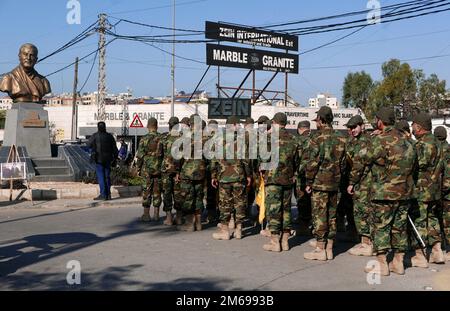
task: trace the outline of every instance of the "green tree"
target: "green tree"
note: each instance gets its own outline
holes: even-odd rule
[[[374,87],[374,83],[370,75],[364,71],[360,71],[362,72],[348,73],[344,81],[342,102],[345,107],[352,107],[359,108],[365,111],[367,107],[370,95]]]
[[[436,74],[431,74],[428,78],[424,79],[420,82],[418,108],[424,111],[430,111],[434,110],[437,116],[439,114],[439,110],[445,108],[446,84],[446,80],[440,80]]]

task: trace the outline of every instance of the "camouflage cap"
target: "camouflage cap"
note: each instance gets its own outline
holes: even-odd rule
[[[253,118],[249,117],[248,116],[245,120],[245,125],[254,124],[255,122]]]
[[[446,128],[442,126],[437,126],[434,131],[434,135],[438,140],[443,141],[447,139],[447,132]]]
[[[214,124],[217,125],[218,125],[218,122],[215,120],[211,120],[207,123],[210,125]]]
[[[189,125],[189,118],[187,117],[183,117],[181,121],[179,122],[182,124]]]
[[[240,123],[240,119],[238,117],[234,116],[229,116],[227,119],[226,124],[236,124]]]
[[[415,123],[419,125],[424,129],[428,131],[429,131],[432,129],[432,125],[431,116],[427,113],[422,112],[417,114],[413,117],[413,123]]]
[[[147,124],[147,128],[150,127],[154,127],[158,125],[158,122],[156,118],[152,117],[150,119],[149,117]]]
[[[256,122],[259,124],[265,123],[265,122],[269,120],[269,118],[267,116],[263,115],[261,116],[260,116]]]
[[[365,124],[363,118],[359,115],[354,115],[356,116],[352,116],[349,120],[349,121],[344,125],[349,128],[353,128],[359,125]]]
[[[395,128],[403,132],[407,132],[410,133],[410,128],[409,123],[405,120],[400,120],[395,124]]]
[[[302,121],[298,123],[298,128],[310,128],[310,126],[311,126],[309,121],[305,120],[306,121]]]
[[[394,108],[390,107],[381,107],[376,114],[376,117],[382,121],[385,125],[394,125],[395,123],[395,112]]]
[[[317,117],[312,121],[317,121],[319,118],[320,117],[328,123],[331,123],[333,120],[333,113],[330,107],[326,106],[322,106],[316,113],[317,113]]]
[[[281,112],[277,112],[272,119],[272,121],[276,122],[278,124],[282,125],[286,125],[287,123],[287,117],[285,113]]]
[[[175,116],[173,117],[171,117],[168,122],[169,126],[173,126],[179,123],[179,118]]]

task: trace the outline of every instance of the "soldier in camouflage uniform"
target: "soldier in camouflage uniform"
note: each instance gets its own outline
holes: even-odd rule
[[[305,235],[310,235],[311,233],[310,229],[311,219],[311,195],[305,192],[306,182],[305,169],[308,163],[308,147],[311,135],[310,126],[310,121],[299,121],[297,131],[298,135],[297,137],[299,148],[299,166],[296,181],[296,189],[295,193],[296,195],[298,216],[297,220],[300,226],[296,234]]]
[[[441,203],[443,232],[444,236],[446,240],[446,248],[448,249],[450,242],[450,147],[447,141],[447,131],[444,126],[439,126],[435,128],[434,133],[435,137],[437,138],[441,148],[442,152],[443,165],[444,165],[442,177],[442,188]],[[447,261],[450,260],[450,252],[447,250],[446,259]]]
[[[207,196],[206,200],[207,218],[208,223],[212,223],[216,221],[218,216],[218,195],[217,188],[214,188],[211,183],[211,176],[210,161],[209,163],[206,175]],[[208,125],[208,129],[206,134],[208,140],[213,139],[213,138],[218,130],[218,122],[215,120],[211,120]]]
[[[223,159],[214,158],[211,162],[211,172],[212,180],[211,184],[214,188],[218,188],[219,198],[220,222],[217,232],[213,233],[213,238],[217,240],[230,240],[230,235],[229,224],[233,211],[235,211],[235,221],[236,227],[234,231],[234,236],[237,240],[242,238],[242,224],[246,216],[247,198],[246,187],[250,185],[251,179],[251,174],[249,161],[244,158],[244,154],[239,154],[238,147],[236,128],[239,122],[239,118],[231,116],[227,120],[227,130],[232,131],[233,137],[224,132],[222,137],[223,155]],[[225,151],[228,149],[234,153],[231,155]]]
[[[310,160],[306,168],[306,186],[305,191],[312,194],[311,198],[312,202],[313,232],[317,242],[314,251],[303,254],[305,259],[316,260],[333,260],[333,246],[336,233],[337,198],[341,176],[345,165],[345,137],[341,134],[333,129],[332,125],[333,117],[332,111],[329,107],[325,106],[319,109],[315,121],[317,125],[318,132],[310,142],[309,147]]]
[[[163,153],[164,155],[161,169],[162,177],[163,205],[164,212],[166,213],[166,220],[164,221],[164,225],[173,225],[172,207],[177,213],[177,223],[180,224],[181,218],[181,211],[179,205],[180,201],[174,200],[176,188],[175,177],[178,170],[177,166],[178,162],[173,157],[171,151],[172,145],[176,139],[178,139],[180,135],[175,127],[179,123],[179,119],[176,117],[171,117],[169,120],[169,131],[163,134],[162,135]]]
[[[153,218],[154,222],[159,220],[159,209],[162,202],[161,197],[161,170],[160,172],[163,156],[162,136],[157,131],[158,124],[156,118],[150,118],[147,124],[148,134],[141,138],[136,155],[136,163],[140,176],[144,177],[143,194],[143,200],[142,204],[144,208],[144,213],[141,218],[142,221],[147,222],[151,221],[150,214],[150,208],[153,200],[154,213]]]
[[[369,194],[371,179],[370,167],[366,166],[365,165],[363,174],[361,178],[353,176],[353,179],[360,181],[351,183],[354,184],[354,192],[350,194],[353,200],[353,214],[357,232],[361,238],[361,242],[349,250],[349,254],[357,256],[372,256],[373,250],[373,243],[372,245],[370,222],[371,217],[370,212],[371,212]],[[361,156],[361,151],[366,150],[370,148],[370,136],[364,132],[364,121],[360,115],[355,115],[350,119],[346,125],[350,132],[351,138],[350,138],[346,147],[346,152],[348,168],[351,175],[351,169],[355,161],[362,161]],[[351,182],[352,176],[349,174],[349,182]]]
[[[200,142],[195,142],[197,130],[201,134],[202,120],[198,115],[192,115],[189,120],[189,124],[191,131],[190,141],[191,147],[191,154],[186,158],[183,157],[180,161],[180,170],[176,177],[176,181],[179,182],[179,187],[180,191],[179,195],[182,200],[181,206],[185,219],[185,224],[176,227],[179,230],[192,232],[196,230],[202,231],[201,214],[204,208],[203,200],[204,198],[204,189],[207,165],[205,158],[203,156],[203,147],[204,139],[200,134],[199,136]],[[195,148],[197,144],[200,144],[199,151]]]
[[[269,227],[271,232],[270,243],[263,245],[263,250],[277,252],[290,250],[288,241],[292,227],[291,224],[291,204],[292,192],[295,181],[295,177],[298,167],[298,143],[296,138],[285,129],[287,122],[287,115],[278,111],[274,116],[272,120],[272,127],[269,140],[272,148],[276,148],[276,150],[271,149],[271,156],[270,160],[261,160],[260,169],[263,173],[265,186],[265,207],[269,214],[270,219],[270,223]],[[278,162],[275,167],[267,169],[263,164],[270,162],[274,162],[273,154],[278,155]],[[280,244],[280,235],[282,232],[281,245]],[[272,146],[272,138],[275,142]]]
[[[420,113],[413,117],[413,133],[417,140],[415,145],[418,158],[418,167],[415,178],[415,197],[417,201],[411,212],[414,223],[421,237],[428,246],[432,246],[432,250],[429,261],[436,263],[445,263],[445,259],[441,247],[441,240],[439,218],[440,218],[438,204],[441,197],[442,176],[443,168],[442,150],[436,138],[431,132],[432,126],[431,116],[426,113]],[[411,238],[412,246],[416,251],[416,255],[410,259],[413,266],[427,268],[428,264],[426,256],[415,238]]]
[[[376,113],[377,127],[382,132],[373,138],[370,148],[361,150],[362,161],[355,161],[351,173],[352,179],[348,189],[349,194],[354,191],[354,187],[363,175],[367,166],[371,168],[372,180],[370,192],[373,225],[372,232],[374,248],[376,252],[379,265],[376,269],[366,268],[365,273],[373,272],[387,276],[391,271],[398,274],[404,274],[403,258],[408,246],[407,237],[407,216],[409,203],[413,195],[412,178],[417,156],[414,148],[394,126],[395,122],[395,109],[383,107]],[[387,265],[387,253],[391,248],[395,253],[393,261]]]
[[[245,126],[246,154],[246,158],[249,164],[251,173],[250,178],[251,176],[251,181],[250,185],[246,188],[247,194],[247,216],[250,216],[252,209],[256,196],[256,191],[254,179],[254,159],[250,159],[250,147],[254,147],[258,148],[254,141],[251,142],[249,133],[254,131],[254,126],[255,122],[253,118],[247,117],[244,124]]]
[[[412,143],[414,143],[411,136],[411,132],[409,124],[406,120],[400,120],[395,124],[395,128],[400,131],[403,135],[405,139],[406,139]]]

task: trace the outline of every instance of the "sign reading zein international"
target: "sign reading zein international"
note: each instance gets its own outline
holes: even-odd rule
[[[231,116],[236,116],[240,118],[246,118],[251,116],[251,103],[250,99],[236,98],[210,98],[208,102],[208,119],[225,119]]]
[[[284,33],[261,30],[261,29],[222,23],[218,23],[206,21],[205,26],[205,37],[209,39],[239,43],[257,46],[282,49],[284,50],[297,51],[299,47],[298,42],[298,37],[296,36]]]
[[[206,47],[208,65],[240,68],[269,71],[277,71],[291,73],[298,73],[298,66],[299,60],[298,55],[259,50],[229,46],[225,46],[213,44],[207,44]]]

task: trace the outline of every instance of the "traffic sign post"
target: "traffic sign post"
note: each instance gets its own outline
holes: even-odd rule
[[[135,139],[134,152],[134,156],[136,156],[137,150],[137,128],[142,128],[144,127],[138,115],[139,114],[136,114],[133,119],[130,125],[130,128],[134,128],[135,130]]]

